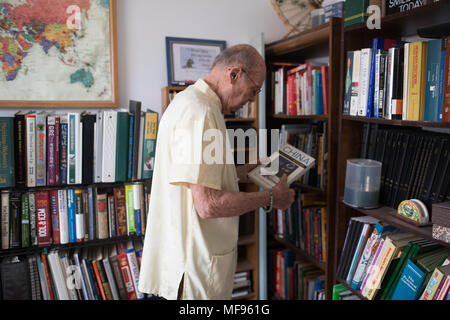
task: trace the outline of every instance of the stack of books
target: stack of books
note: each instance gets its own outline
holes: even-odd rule
[[[279,63],[273,63],[274,70],[272,74],[273,102],[273,114],[290,115],[327,115],[329,107],[328,102],[329,83],[328,78],[329,65],[308,63],[298,65]]]
[[[140,292],[138,288],[140,264],[142,253],[142,240],[131,241],[102,246],[87,247],[72,249],[44,249],[42,253],[35,253],[20,259],[15,257],[0,264],[0,274],[2,281],[2,290],[1,295],[3,300],[140,300],[145,299],[147,295]]]
[[[233,285],[232,298],[235,298],[247,295],[251,293],[252,293],[252,288],[251,271],[244,271],[240,272],[236,272],[234,276],[234,281]]]
[[[100,187],[90,186],[84,188],[57,188],[49,190],[17,191],[1,190],[1,249],[11,249],[26,248],[35,246],[46,247],[57,244],[64,244],[131,235],[144,236],[150,198],[150,185],[139,182]]]
[[[449,103],[450,91],[449,85],[450,37],[426,41],[406,42],[398,40],[379,38],[374,38],[372,48],[364,48],[360,50],[348,51],[346,61],[344,115],[360,116],[398,120],[445,122],[450,122],[450,107]]]
[[[436,243],[402,231],[368,216],[351,218],[349,224],[337,271],[337,278],[362,296],[370,300],[378,299],[383,300],[412,300],[419,299],[423,294],[436,268],[442,271],[444,276],[448,268],[440,268],[450,263],[450,248],[443,247]],[[445,299],[447,292],[442,292],[438,297]]]
[[[156,144],[158,113],[151,111],[141,112],[140,102],[130,101],[130,111],[114,110],[100,111],[95,114],[87,112],[71,112],[63,114],[57,114],[46,112],[17,112],[14,117],[0,117],[0,146],[6,155],[0,161],[0,188],[19,186],[31,187],[76,184],[104,183],[151,178]]]

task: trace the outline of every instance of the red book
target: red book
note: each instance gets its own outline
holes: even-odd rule
[[[38,244],[40,247],[49,246],[52,244],[52,230],[49,203],[49,191],[39,191],[35,193],[36,210],[37,228],[38,240]]]
[[[60,236],[59,215],[59,207],[58,194],[58,190],[50,190],[49,192],[50,200],[51,216],[52,226],[52,230],[53,244],[60,244]]]
[[[48,185],[57,185],[59,182],[59,116],[48,116],[47,123],[47,181]]]
[[[329,86],[328,73],[329,67],[327,66],[321,66],[322,80],[323,103],[324,111],[324,115],[327,115],[329,106],[328,106]]]
[[[47,254],[46,250],[43,251],[46,251],[41,254],[41,258],[43,266],[45,277],[47,284],[48,289],[50,297],[50,300],[54,300],[54,298],[51,281],[50,278],[49,269],[47,259]]]
[[[124,243],[118,243],[117,246],[117,257],[119,264],[120,269],[122,273],[123,278],[125,287],[127,294],[129,300],[137,300],[136,291],[133,283],[130,266],[129,265],[126,250]]]
[[[107,300],[103,287],[101,280],[101,278],[99,274],[98,266],[97,265],[97,261],[93,260],[92,263],[93,268],[95,275],[96,280],[101,294],[102,300]]]
[[[450,37],[446,37],[446,49],[445,66],[444,73],[445,71],[444,81],[443,106],[442,113],[443,111],[442,117],[442,121],[445,122],[450,122]]]
[[[119,186],[121,187],[117,187],[113,188],[113,190],[115,206],[116,224],[117,236],[123,236],[128,234],[127,231],[127,222],[126,205],[125,190],[124,186]]]
[[[295,95],[296,88],[295,83],[295,74],[289,74],[287,78],[287,93],[288,111],[288,115],[297,115],[297,103]]]

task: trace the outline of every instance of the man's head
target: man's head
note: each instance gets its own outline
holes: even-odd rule
[[[216,58],[213,64],[211,72],[205,80],[218,95],[222,102],[223,110],[224,114],[236,111],[248,102],[253,101],[260,90],[266,75],[266,68],[264,60],[254,47],[248,45],[242,44],[230,47],[221,52]]]

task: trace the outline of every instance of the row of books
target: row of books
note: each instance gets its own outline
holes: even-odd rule
[[[63,244],[130,235],[145,235],[148,206],[150,197],[149,188],[140,182],[102,188],[90,186],[85,188],[59,188],[55,189],[23,192],[2,190],[1,195],[1,250],[24,248],[35,246],[46,247],[56,244]]]
[[[244,271],[240,272],[236,272],[234,276],[233,286],[232,297],[233,298],[241,297],[252,293],[253,292],[252,287],[251,272],[253,271]]]
[[[382,165],[380,192],[380,203],[390,207],[397,208],[400,202],[406,199],[419,199],[427,204],[445,201],[450,201],[450,183],[448,178],[450,174],[450,137],[445,134],[412,129],[396,128],[391,128],[372,123],[365,123],[363,129],[362,136],[361,157],[380,161]]]
[[[49,251],[45,248],[41,253],[35,253],[27,256],[4,259],[0,266],[0,276],[2,284],[2,295],[1,299],[6,300],[142,300],[148,296],[138,291],[139,274],[142,252],[142,240],[130,241],[108,245],[70,249],[53,249]]]
[[[345,83],[345,97],[343,113],[349,115],[399,120],[450,122],[450,71],[450,37],[426,41],[406,42],[392,39],[374,38],[372,48],[365,48],[347,52]]]
[[[284,300],[325,300],[325,288],[324,290],[325,281],[324,272],[310,263],[296,257],[295,253],[286,249],[284,250],[270,250],[268,258],[269,267],[268,268],[268,277],[269,285],[274,293],[280,298]]]
[[[326,207],[309,207],[304,206],[304,198],[311,194],[301,194],[295,198],[294,202],[290,208],[286,210],[277,210],[276,214],[269,223],[276,231],[276,236],[281,239],[288,241],[305,252],[320,262],[326,262],[326,240],[327,218]]]
[[[272,93],[273,114],[296,115],[327,115],[329,106],[328,101],[329,84],[328,83],[328,65],[324,65],[309,62],[299,65],[284,63],[273,63],[272,67],[275,69],[272,73]]]
[[[44,111],[38,113],[20,111],[13,117],[0,117],[0,147],[3,152],[0,162],[0,188],[19,186],[33,187],[72,184],[86,184],[147,179],[152,177],[156,141],[158,114],[152,111],[141,112],[140,102],[130,100],[130,110],[112,110],[100,111],[95,114],[87,112],[71,112],[64,114],[56,114]]]
[[[430,282],[434,272],[438,271],[448,275],[448,267],[444,268],[450,261],[450,248],[443,247],[435,242],[427,240],[413,234],[404,232],[369,216],[351,218],[348,227],[337,271],[337,278],[344,282],[354,290],[359,291],[361,295],[370,300],[378,299],[385,300],[413,300],[421,298],[433,299],[426,294],[427,286]],[[435,295],[435,299],[446,299],[450,278],[445,286],[446,289],[439,294]]]
[[[326,190],[327,184],[327,162],[328,154],[327,150],[328,146],[327,131],[327,122],[318,122],[320,123],[298,124],[285,124],[281,125],[280,136],[280,145],[283,145],[287,143],[306,153],[316,160],[316,165],[306,172],[299,180],[300,183]]]
[[[333,286],[333,293],[332,300],[361,300],[361,298],[359,297],[346,287],[341,284],[337,284]]]

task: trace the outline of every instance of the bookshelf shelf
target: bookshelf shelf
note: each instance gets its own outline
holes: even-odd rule
[[[326,267],[325,263],[319,261],[309,254],[303,250],[297,247],[292,243],[291,242],[278,237],[279,236],[275,236],[274,239],[276,241],[292,250],[302,257],[304,259],[311,263],[320,269],[325,272],[326,268]]]
[[[366,123],[375,123],[385,125],[399,126],[406,127],[418,127],[439,128],[450,128],[450,123],[442,122],[437,122],[417,121],[395,120],[381,119],[375,118],[361,117],[357,116],[343,115],[341,120],[350,121],[354,121]]]
[[[288,115],[276,114],[271,116],[275,119],[292,120],[311,119],[317,119],[328,120],[328,116],[326,115]]]
[[[253,122],[257,119],[253,118],[225,118],[225,121],[226,123],[231,122]]]
[[[240,258],[237,263],[236,270],[236,272],[248,271],[252,271],[255,270],[255,266],[252,262],[245,258]]]
[[[298,190],[300,190],[306,192],[312,192],[317,193],[322,195],[326,195],[326,191],[323,190],[323,189],[308,185],[302,184],[297,182],[293,182],[295,183],[292,183],[291,188]]]
[[[0,257],[14,256],[19,255],[27,255],[40,252],[46,248],[49,250],[54,249],[68,249],[88,247],[95,246],[101,246],[125,241],[134,240],[143,240],[145,236],[130,235],[125,236],[115,237],[104,239],[99,239],[80,242],[75,242],[64,244],[55,244],[50,246],[44,247],[35,246],[24,248],[16,248],[0,250]]]
[[[238,246],[244,246],[251,245],[256,243],[256,241],[253,235],[243,235],[245,236],[240,236],[238,240]]]

